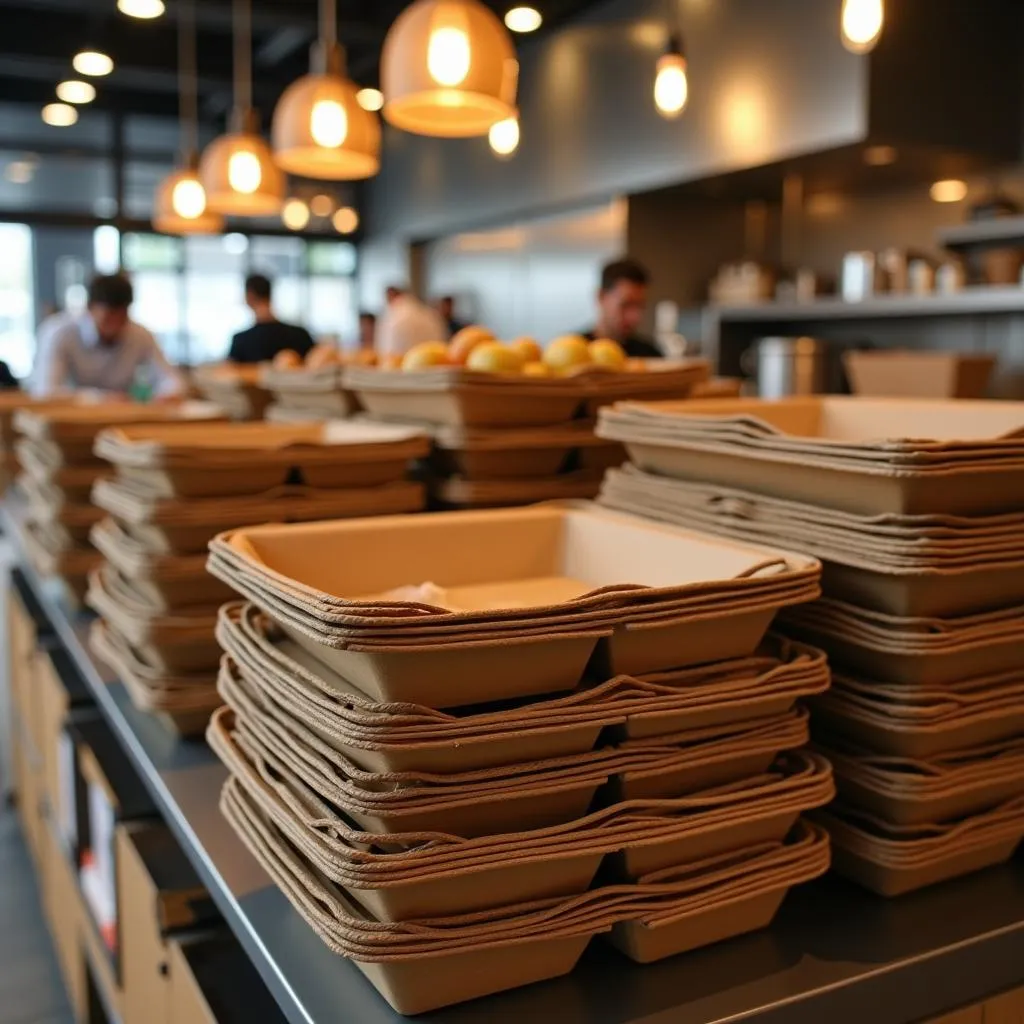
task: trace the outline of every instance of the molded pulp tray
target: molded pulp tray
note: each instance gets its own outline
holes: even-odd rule
[[[823,692],[829,684],[828,668],[822,652],[770,637],[754,657],[635,680],[625,676],[560,697],[537,702],[466,709],[456,716],[412,704],[381,704],[372,702],[284,637],[251,606],[228,605],[221,610],[216,637],[232,658],[221,666],[229,675],[241,675],[245,684],[295,717],[322,740],[368,771],[452,772],[574,754],[593,749],[604,729],[621,738],[649,739],[685,730],[753,721],[789,711],[797,699]]]
[[[677,361],[651,360],[643,372],[614,373],[605,371],[587,371],[561,378],[540,378],[475,372],[451,367],[437,368],[417,373],[350,367],[344,373],[345,386],[354,393],[370,415],[386,419],[422,422],[445,426],[484,427],[515,427],[560,424],[572,419],[582,410],[591,418],[602,404],[631,397],[684,397],[693,386],[708,379],[709,371],[706,360]]]
[[[130,424],[203,421],[209,423],[224,419],[223,411],[216,406],[205,402],[185,402],[178,404],[159,404],[145,405],[122,402],[88,405],[62,405],[52,409],[23,409],[15,414],[15,426],[19,432],[36,442],[50,442],[62,451],[67,462],[83,461],[90,462],[94,460],[92,449],[96,435],[107,427]]]
[[[964,749],[1014,738],[1024,733],[1024,673],[1023,669],[953,684],[923,687],[918,685],[856,679],[843,675],[834,675],[832,690],[812,700],[814,720],[834,732],[881,752],[900,757],[927,759]]]
[[[233,419],[260,420],[265,409],[272,399],[272,394],[261,385],[260,378],[262,370],[260,366],[220,364],[212,367],[199,367],[193,371],[193,378],[197,388],[205,397],[223,407]]]
[[[109,564],[89,576],[88,604],[134,647],[144,649],[145,660],[165,671],[172,673],[188,673],[215,669],[220,657],[220,650],[214,637],[217,609],[190,609],[170,615],[162,614],[128,582],[120,578]]]
[[[160,497],[201,497],[258,494],[294,481],[293,474],[299,472],[303,484],[320,489],[375,487],[403,479],[410,461],[427,455],[431,446],[428,436],[414,428],[381,424],[332,422],[322,424],[290,425],[259,423],[228,424],[213,426],[140,427],[106,431],[97,439],[95,452],[116,465],[121,475]]]
[[[97,479],[111,473],[111,469],[100,462],[66,465],[58,448],[49,442],[33,442],[22,438],[15,445],[18,462],[28,476],[42,485],[57,488],[66,495],[76,500],[88,500],[92,487]]]
[[[1018,436],[1024,424],[1024,403],[996,402],[878,400],[829,397],[764,402],[756,400],[680,403],[624,404],[602,412],[597,434],[626,443],[632,460],[644,470],[666,476],[752,490],[778,497],[863,514],[979,514],[1018,510],[1024,503],[1024,438]]]
[[[441,428],[434,431],[435,450],[432,464],[437,471],[474,481],[548,477],[572,468],[599,470],[605,468],[601,460],[617,453],[624,457],[621,446],[595,437],[593,421],[579,421],[560,427],[547,427],[535,429],[478,431]],[[573,466],[573,456],[582,456],[584,452],[598,456],[598,464]]]
[[[325,414],[324,418],[342,418],[357,412],[358,402],[353,394],[343,389],[343,369],[340,365],[324,367],[316,370],[305,369],[277,370],[271,365],[266,365],[261,368],[260,382],[265,388],[273,393],[275,401],[283,408],[291,410],[315,409]]]
[[[1018,739],[966,749],[926,761],[882,755],[834,738],[818,743],[818,749],[833,764],[841,797],[851,805],[865,810],[894,825],[921,825],[929,822],[953,820],[982,812],[1015,797],[1024,796],[1024,740]]]
[[[675,797],[765,771],[780,752],[802,746],[808,740],[807,715],[802,709],[759,721],[693,730],[659,741],[626,743],[621,749],[607,748],[568,756],[455,773],[366,772],[295,719],[246,689],[243,682],[222,672],[219,681],[221,695],[238,716],[238,726],[246,738],[264,757],[277,758],[304,777],[324,799],[340,807],[364,828],[381,834],[399,831],[442,831],[468,836],[535,828],[571,820],[585,813],[599,788],[612,781],[603,799]]]
[[[836,664],[876,677],[883,677],[899,682],[927,685],[948,683],[1020,669],[1024,663],[1024,608],[1019,607],[951,619],[901,618],[876,613],[830,599],[822,599],[808,608],[790,609],[784,614],[784,629],[826,651]]]
[[[955,615],[1024,602],[1024,514],[969,518],[941,516],[861,516],[823,509],[818,506],[774,499],[746,490],[679,481],[642,472],[632,465],[606,474],[599,502],[604,506],[720,535],[804,551],[823,560],[824,584],[828,595],[899,616]]]
[[[111,627],[98,619],[90,629],[89,642],[93,652],[116,672],[120,680],[125,686],[135,706],[146,712],[189,716],[202,725],[193,733],[203,732],[208,724],[210,714],[221,705],[213,674],[165,675],[146,663],[138,652]]]
[[[598,471],[583,470],[573,473],[542,475],[532,479],[525,478],[472,480],[455,477],[448,479],[431,481],[430,490],[434,500],[447,507],[470,508],[484,508],[522,505],[554,500],[589,499],[596,497],[600,489],[602,474]]]
[[[261,495],[184,500],[155,497],[147,490],[125,482],[107,480],[96,485],[93,497],[96,506],[127,524],[138,541],[151,550],[164,553],[196,553],[204,550],[218,531],[248,523],[303,521],[416,512],[421,509],[426,501],[422,484],[403,481],[367,489],[337,489],[319,490],[302,487],[280,487]]]
[[[394,1008],[405,1014],[419,1013],[571,971],[590,938],[619,924],[642,922],[651,932],[689,920],[685,939],[711,942],[764,924],[764,906],[751,907],[749,916],[735,917],[736,903],[819,876],[828,868],[828,843],[824,834],[807,825],[797,829],[787,843],[762,845],[627,886],[611,886],[567,899],[549,899],[473,918],[462,926],[459,917],[406,925],[380,924],[368,918],[338,889],[308,867],[284,837],[247,800],[244,792],[229,781],[222,796],[222,810],[248,847],[330,949],[354,961]],[[663,950],[646,946],[650,954],[668,955],[679,947],[665,941]]]
[[[883,896],[895,896],[1001,863],[1009,859],[1024,836],[1024,800],[1018,797],[992,810],[951,823],[908,827],[892,826],[868,814],[837,803],[828,810],[815,812],[814,817],[831,835],[835,870]]]
[[[718,541],[580,504],[348,523],[242,530],[214,540],[210,571],[283,622],[292,638],[375,699],[452,706],[574,688],[599,636],[613,634],[601,659],[605,675],[648,672],[749,654],[757,647],[777,607],[816,596],[818,567],[815,561]],[[426,591],[436,599],[440,583],[448,607],[393,599],[394,588],[432,580]],[[424,643],[435,628],[437,674],[427,668],[425,644],[396,645],[395,640],[407,629],[419,630]],[[506,657],[511,643],[520,657],[536,654],[537,688],[530,688],[526,663]],[[418,682],[403,669],[402,656],[414,652],[425,676]],[[546,645],[562,650],[562,665],[547,665]],[[568,633],[554,634],[554,627],[578,630],[570,648]],[[402,691],[388,684],[402,673]],[[476,675],[479,687],[465,686]]]

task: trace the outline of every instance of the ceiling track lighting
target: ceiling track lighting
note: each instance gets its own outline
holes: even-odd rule
[[[512,117],[493,125],[489,131],[488,138],[489,144],[493,152],[501,158],[507,159],[513,156],[518,149],[521,138],[520,122],[518,117]]]
[[[844,47],[851,52],[857,54],[865,54],[874,49],[882,33],[885,19],[884,0],[843,0],[841,11],[841,36]]]
[[[259,135],[259,117],[252,104],[252,21],[251,0],[234,0],[234,43],[235,101],[229,132],[221,136],[208,146],[200,162],[200,180],[206,192],[208,207],[223,216],[262,217],[279,215],[285,199],[286,185],[285,175],[274,160],[270,145]]]
[[[384,119],[399,129],[422,135],[446,138],[484,137],[496,123],[515,117],[519,67],[511,37],[501,20],[478,0],[416,0],[398,17],[385,38],[381,62],[381,80],[385,98]]]
[[[152,20],[161,17],[166,11],[164,0],[117,0],[117,7],[119,11],[127,16],[141,20]]]
[[[72,66],[77,73],[89,77],[104,77],[112,73],[114,67],[114,63],[111,57],[102,51],[85,49],[78,52],[72,59]]]
[[[154,203],[153,227],[162,233],[181,235],[219,233],[224,227],[223,218],[209,209],[206,193],[198,175],[198,101],[195,8],[195,0],[181,0],[181,14],[178,31],[178,59],[180,122],[183,155],[182,166],[162,181],[158,187]]]
[[[371,177],[379,171],[381,134],[378,117],[359,103],[360,89],[346,76],[344,51],[337,41],[337,0],[320,0],[320,36],[312,51],[311,72],[288,87],[278,104],[273,118],[272,139],[278,165],[288,173],[321,180],[356,180]]]

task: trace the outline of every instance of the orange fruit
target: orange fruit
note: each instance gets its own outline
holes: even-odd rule
[[[413,372],[437,366],[450,365],[448,346],[444,342],[437,341],[433,342],[424,342],[415,346],[406,353],[401,362],[402,371]]]
[[[582,336],[572,335],[559,338],[553,341],[548,345],[543,354],[543,362],[551,369],[557,373],[566,373],[591,363],[591,358],[588,342]]]
[[[520,354],[515,350],[496,341],[488,341],[475,347],[470,354],[466,365],[467,369],[483,372],[502,373],[518,373],[523,369],[524,361]]]
[[[627,356],[621,345],[613,340],[607,339],[600,339],[593,342],[589,345],[590,357],[594,364],[618,371],[625,370],[627,363]]]
[[[495,340],[493,333],[480,326],[469,326],[456,333],[450,341],[448,357],[451,363],[462,365],[466,364],[472,351],[478,346],[484,343]]]

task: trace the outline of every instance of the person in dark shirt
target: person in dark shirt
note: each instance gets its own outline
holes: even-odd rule
[[[251,364],[272,361],[279,352],[286,350],[294,351],[303,359],[314,346],[313,338],[305,328],[280,322],[274,314],[272,307],[272,283],[265,275],[255,274],[247,278],[245,284],[245,302],[254,313],[256,321],[252,328],[234,335],[228,358],[232,362],[238,364]]]
[[[611,339],[619,343],[630,358],[661,358],[664,354],[654,341],[636,332],[646,313],[650,277],[645,267],[634,259],[622,258],[608,264],[602,270],[600,289],[598,295],[598,321],[595,327],[582,333],[587,340]]]
[[[0,359],[0,390],[11,390],[20,388],[20,383],[17,378],[13,375],[7,363]]]
[[[436,303],[436,308],[439,314],[448,326],[449,335],[453,336],[470,324],[455,317],[455,296],[447,295],[438,299]]]

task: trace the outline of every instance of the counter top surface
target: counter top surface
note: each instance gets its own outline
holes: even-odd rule
[[[753,1021],[763,1024],[898,1024],[928,1018],[1024,983],[1024,860],[893,901],[883,900],[832,876],[792,892],[771,929],[651,966],[636,966],[595,940],[578,968],[568,977],[427,1015],[424,1019],[441,1024],[532,1021],[565,1024],[719,1024]],[[272,883],[218,812],[218,795],[227,772],[203,742],[178,739],[157,719],[134,708],[123,685],[91,655],[86,642],[88,619],[70,611],[54,581],[41,579],[23,555],[19,505],[9,501],[0,508],[0,522],[22,554],[20,572],[50,620],[74,668],[91,691],[160,810],[233,931],[292,1024],[392,1024],[400,1019],[352,964],[331,953]]]

